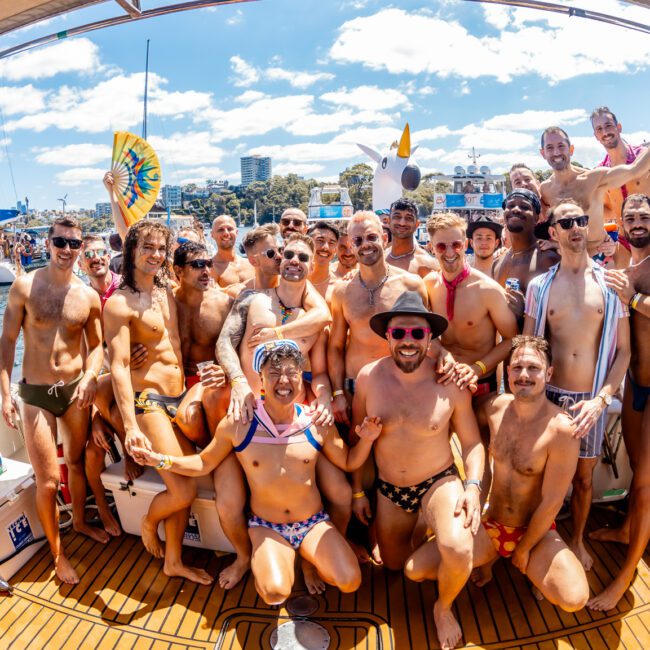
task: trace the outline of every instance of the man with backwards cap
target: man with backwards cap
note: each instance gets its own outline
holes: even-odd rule
[[[336,465],[347,472],[359,467],[368,456],[373,442],[379,434],[382,426],[379,417],[365,417],[356,430],[360,442],[348,449],[334,426],[315,426],[308,410],[295,402],[302,391],[302,369],[305,361],[297,344],[288,339],[259,344],[253,356],[253,370],[259,374],[266,398],[257,400],[252,422],[245,424],[229,415],[221,421],[210,444],[199,454],[186,457],[173,457],[142,449],[134,450],[139,462],[188,476],[201,476],[213,471],[234,449],[244,470],[251,493],[251,516],[248,523],[252,547],[251,567],[259,595],[268,605],[280,605],[290,596],[294,579],[294,561],[296,553],[315,566],[322,580],[348,593],[359,589],[361,574],[356,557],[344,538],[329,520],[316,485],[315,469],[318,456],[321,451]]]
[[[434,531],[441,560],[439,579],[439,595],[433,610],[439,640],[442,648],[453,648],[460,640],[462,632],[452,612],[453,601],[466,583],[471,571],[473,539],[480,522],[480,495],[485,455],[471,403],[471,394],[452,383],[446,385],[435,382],[436,362],[426,355],[429,345],[448,328],[446,319],[427,310],[418,292],[408,291],[401,295],[390,310],[377,313],[370,319],[370,326],[375,334],[388,340],[390,355],[364,366],[358,376],[353,403],[353,426],[370,420],[381,421],[381,431],[373,447],[378,473],[378,491],[375,518],[376,533],[383,562],[388,569],[402,570],[413,550],[412,538],[420,511],[429,527]],[[465,472],[468,478],[464,488],[455,465],[449,440],[451,431],[455,431],[461,442]],[[364,495],[362,491],[354,494],[355,499]]]
[[[509,233],[511,247],[509,251],[495,262],[493,268],[493,278],[504,287],[508,278],[516,278],[519,282],[519,292],[507,289],[509,304],[519,320],[523,319],[524,297],[529,281],[548,270],[561,259],[555,250],[540,250],[535,232],[535,228],[542,206],[540,199],[533,191],[523,188],[518,188],[511,191],[505,198],[503,203],[505,226]],[[520,331],[524,322],[520,322]]]
[[[467,236],[471,243],[472,248],[474,252],[474,258],[470,265],[487,275],[491,278],[494,259],[494,254],[501,244],[503,226],[491,217],[485,215],[474,221],[469,223],[467,229]]]

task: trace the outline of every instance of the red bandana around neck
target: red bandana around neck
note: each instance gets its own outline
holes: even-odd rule
[[[454,308],[455,294],[457,286],[467,278],[470,273],[470,268],[466,261],[462,272],[451,281],[448,281],[441,272],[443,283],[447,290],[446,305],[446,312],[448,321],[453,320],[454,312]]]

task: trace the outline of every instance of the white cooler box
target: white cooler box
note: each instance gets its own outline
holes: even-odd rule
[[[141,536],[141,518],[146,515],[153,497],[165,489],[164,483],[156,470],[148,467],[141,476],[133,481],[132,485],[128,485],[124,477],[124,468],[123,461],[112,465],[102,473],[101,477],[104,487],[112,492],[123,529],[128,533]],[[215,496],[212,477],[209,475],[198,478],[198,494],[191,507],[189,522],[184,537],[184,545],[234,553],[234,548],[225,536],[220,523],[215,503]],[[164,526],[160,523],[158,531],[161,539],[165,539]]]
[[[46,540],[30,544],[35,539],[45,536],[36,511],[36,491],[33,471],[30,464],[3,457],[2,462],[5,470],[0,476],[0,576],[6,580],[10,578],[45,544]],[[2,561],[18,551],[10,560]]]

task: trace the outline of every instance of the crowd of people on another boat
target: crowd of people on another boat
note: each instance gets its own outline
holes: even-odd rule
[[[212,474],[220,523],[237,553],[217,578],[221,588],[232,589],[249,569],[265,603],[279,605],[291,595],[297,555],[307,590],[320,594],[328,584],[350,593],[362,583],[361,562],[374,561],[415,581],[438,580],[433,616],[442,648],[455,648],[462,636],[451,605],[470,578],[480,587],[492,579],[493,562],[507,557],[546,600],[567,611],[613,609],[627,590],[650,536],[650,180],[650,148],[628,145],[613,111],[603,106],[591,114],[594,134],[607,153],[601,165],[590,170],[571,165],[571,139],[563,129],[551,126],[541,134],[540,152],[553,172],[542,183],[525,164],[513,164],[501,219],[484,216],[470,223],[454,212],[433,214],[426,222],[429,244],[417,245],[418,205],[397,196],[387,215],[359,209],[347,222],[309,222],[301,208],[288,206],[278,221],[253,228],[243,238],[244,258],[236,253],[237,223],[225,214],[214,219],[211,234],[218,252],[210,256],[201,232],[176,232],[145,218],[125,232],[119,270],[110,268],[111,254],[101,236],[83,234],[74,218],[56,218],[48,233],[49,266],[17,278],[10,290],[0,345],[0,386],[4,419],[15,427],[17,412],[9,385],[16,341],[22,328],[26,349],[18,392],[25,441],[36,476],[38,512],[52,552],[56,576],[67,584],[80,580],[65,552],[58,531],[56,438],[61,438],[68,468],[74,528],[101,543],[121,534],[120,524],[108,504],[100,476],[116,438],[122,444],[125,478],[135,479],[147,464],[159,470],[166,489],[154,497],[141,526],[146,550],[163,561],[164,573],[208,585],[215,577],[183,562],[181,548],[190,506],[197,493],[194,477]],[[590,594],[586,574],[594,563],[584,539],[593,493],[592,475],[602,451],[608,405],[621,398],[623,432],[634,475],[627,517],[620,528],[592,531],[592,539],[628,543],[627,557],[617,576],[600,594]],[[83,512],[88,485],[95,496],[102,528],[88,524]],[[571,487],[569,536],[564,540],[554,523]],[[88,286],[71,272],[77,260],[90,281]],[[110,172],[104,182],[113,200]]]

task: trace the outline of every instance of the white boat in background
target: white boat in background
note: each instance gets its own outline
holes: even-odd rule
[[[6,261],[2,261],[0,264],[0,286],[7,286],[12,284],[16,277],[16,273],[14,267],[10,262]]]

